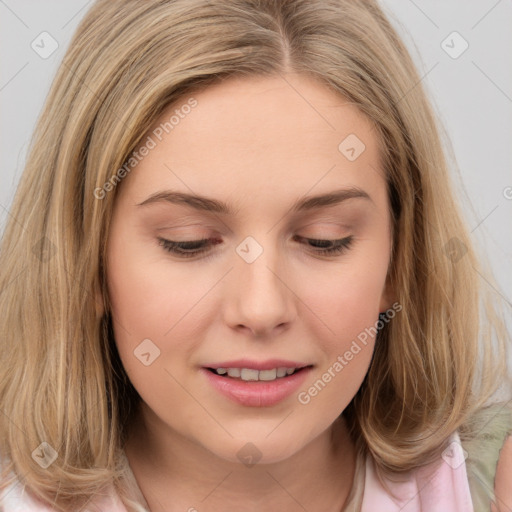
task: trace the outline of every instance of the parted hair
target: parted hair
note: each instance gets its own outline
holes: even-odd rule
[[[26,161],[0,246],[0,451],[5,461],[4,476],[12,470],[37,497],[64,511],[84,504],[113,483],[129,510],[135,510],[125,478],[126,468],[120,461],[130,419],[140,398],[124,371],[115,347],[105,272],[105,251],[115,199],[122,183],[99,199],[97,192],[121,168],[165,109],[214,83],[234,77],[279,76],[290,71],[309,76],[351,102],[373,123],[378,139],[389,194],[393,233],[393,247],[387,280],[402,310],[378,332],[373,358],[362,385],[344,412],[354,441],[362,452],[372,455],[380,472],[403,472],[432,461],[456,429],[466,438],[478,435],[475,421],[508,376],[506,364],[507,334],[499,306],[488,291],[491,278],[471,240],[456,193],[442,131],[413,60],[382,7],[374,0],[97,0],[80,23],[63,58],[35,128]],[[46,469],[36,463],[32,453],[45,442],[55,450],[57,457]]]

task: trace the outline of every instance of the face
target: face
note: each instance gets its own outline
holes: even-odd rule
[[[275,462],[291,456],[329,428],[352,399],[368,370],[374,346],[374,329],[379,312],[391,307],[386,281],[392,241],[388,198],[379,155],[377,138],[370,122],[342,97],[306,77],[288,75],[286,81],[281,78],[233,78],[178,101],[157,121],[144,140],[148,151],[139,151],[140,160],[119,186],[107,249],[107,278],[117,347],[128,376],[142,398],[145,413],[158,428],[176,433],[226,460],[240,461],[240,449],[250,442],[258,449],[261,462]],[[302,368],[289,375],[283,368]]]

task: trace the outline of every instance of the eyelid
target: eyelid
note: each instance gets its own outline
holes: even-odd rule
[[[157,237],[159,244],[166,251],[180,258],[190,258],[205,253],[209,253],[205,256],[209,259],[212,255],[209,248],[213,245],[221,242],[213,240],[206,238],[194,240],[182,241],[176,241]],[[352,235],[337,239],[315,238],[304,237],[297,235],[294,237],[305,241],[313,245],[309,245],[317,255],[333,257],[340,256],[350,248],[355,237]],[[315,243],[331,243],[332,247],[324,247],[314,248]],[[190,250],[190,245],[197,247]]]
[[[329,220],[320,218],[314,220],[305,224],[300,224],[300,230],[310,226],[314,226],[321,229],[323,226],[339,228],[346,230],[349,230],[353,228],[353,223],[351,222],[344,221],[340,219],[333,219],[329,216]]]

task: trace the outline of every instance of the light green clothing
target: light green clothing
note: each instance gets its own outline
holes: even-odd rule
[[[461,434],[461,444],[468,454],[466,464],[469,484],[473,502],[474,512],[490,512],[491,501],[495,500],[494,491],[494,484],[497,465],[499,458],[500,451],[508,435],[512,435],[512,409],[509,404],[493,405],[482,411],[476,421],[480,421],[479,435],[471,441],[465,441]]]

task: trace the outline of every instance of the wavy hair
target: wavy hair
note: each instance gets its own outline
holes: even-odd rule
[[[35,495],[62,511],[84,503],[114,483],[129,510],[135,510],[124,478],[126,469],[119,463],[128,423],[140,398],[130,383],[115,349],[105,275],[105,250],[117,188],[100,199],[94,194],[121,168],[165,108],[214,83],[236,76],[277,76],[291,71],[312,77],[354,104],[376,127],[387,182],[393,226],[393,252],[387,278],[403,311],[379,331],[372,363],[361,387],[344,412],[355,444],[373,457],[380,471],[405,471],[433,460],[452,432],[457,429],[469,439],[477,433],[472,421],[509,377],[506,366],[506,334],[503,319],[478,274],[489,276],[476,253],[457,202],[438,123],[410,55],[376,0],[102,0],[95,2],[80,23],[59,68],[37,124],[0,248],[0,451],[9,462],[4,471],[14,470]],[[58,453],[55,461],[45,469],[35,463],[31,453],[45,441]]]

